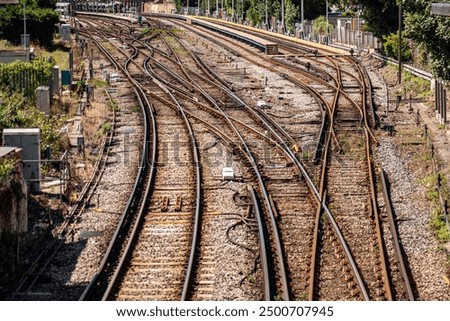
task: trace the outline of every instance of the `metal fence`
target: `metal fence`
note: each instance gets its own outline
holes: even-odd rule
[[[340,44],[351,47],[358,48],[356,47],[362,48],[381,49],[382,45],[381,41],[370,32],[366,32],[354,30],[344,27],[337,27],[331,30],[328,38],[326,34],[318,34],[314,32],[313,24],[305,24],[304,29],[304,38],[307,40],[322,43],[335,43]],[[300,37],[299,32],[296,36]]]

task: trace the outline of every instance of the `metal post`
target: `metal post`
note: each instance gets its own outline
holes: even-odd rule
[[[398,22],[398,69],[399,67],[398,74],[398,84],[401,84],[402,80],[402,49],[401,51],[402,45],[402,9],[401,5],[399,5]]]
[[[265,0],[265,19],[266,29],[268,29],[268,11],[267,0]]]
[[[386,85],[386,115],[388,114],[390,105],[388,104],[390,104],[389,101],[389,89]]]
[[[447,120],[446,103],[446,90],[444,86],[442,86],[443,91],[442,94],[442,102],[443,116],[442,114],[443,123],[446,124]]]
[[[435,84],[434,89],[434,103],[435,101],[434,107],[435,111],[437,111],[438,101],[438,81],[436,78],[434,81]]]
[[[304,29],[304,0],[301,0],[301,37],[303,40],[304,36],[304,32],[305,34]]]
[[[27,49],[27,38],[26,21],[26,7],[25,2],[27,1],[24,1],[23,4],[23,12],[24,28],[24,36],[23,43],[24,49]]]
[[[285,32],[285,15],[284,0],[282,0],[281,3],[281,11],[282,9],[281,16],[282,14],[281,20],[283,35]]]
[[[408,111],[410,112],[413,111],[412,104],[412,95],[410,92],[409,97],[409,107]]]
[[[437,112],[440,116],[441,108],[441,87],[440,89],[441,85],[440,81],[438,78],[437,95]]]
[[[329,24],[328,7],[328,0],[326,0],[326,38],[327,36],[326,44],[328,44],[329,30]]]
[[[360,25],[361,17],[361,9],[359,5],[358,6],[357,24],[356,42],[357,53],[357,57],[361,56],[360,55],[361,46],[360,45],[360,33],[361,23]]]
[[[235,22],[234,7],[234,0],[232,0],[232,22]]]

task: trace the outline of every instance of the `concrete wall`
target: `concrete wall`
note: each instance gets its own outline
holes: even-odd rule
[[[6,180],[0,180],[0,234],[7,233],[16,235],[27,231],[28,212],[27,207],[27,188],[23,176],[23,168],[21,160],[21,149],[13,147],[0,147],[0,162],[5,159],[14,160],[18,162],[12,172],[11,176]]]
[[[176,10],[175,5],[172,3],[164,3],[156,4],[149,2],[151,3],[146,2],[145,4],[144,2],[144,12],[151,13],[172,13],[173,10]]]

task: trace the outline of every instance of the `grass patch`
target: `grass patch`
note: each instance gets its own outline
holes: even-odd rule
[[[133,112],[137,112],[135,113],[140,112],[142,111],[140,106],[138,105],[134,106],[131,108],[132,113]]]
[[[449,241],[450,241],[450,232],[446,224],[444,216],[442,209],[435,209],[433,212],[432,216],[432,220],[430,222],[431,227],[433,230],[436,237],[440,243],[445,243]]]
[[[108,82],[106,80],[100,79],[95,79],[88,81],[97,88],[103,88],[109,86]]]
[[[23,49],[23,47],[21,46],[15,46],[11,44],[11,43],[6,40],[0,40],[0,50],[16,50]]]
[[[108,107],[112,110],[110,111],[114,111],[116,112],[120,111],[120,108],[118,104],[115,100],[111,100],[108,105],[110,106]]]
[[[107,134],[112,130],[112,126],[111,123],[107,122],[107,123],[102,124],[99,130],[99,131],[102,135],[106,135]]]

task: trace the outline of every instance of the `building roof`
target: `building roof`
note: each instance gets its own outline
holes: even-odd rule
[[[0,5],[13,4],[17,4],[20,2],[17,0],[0,0]]]

